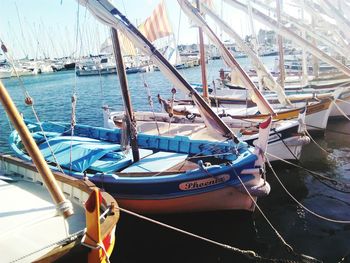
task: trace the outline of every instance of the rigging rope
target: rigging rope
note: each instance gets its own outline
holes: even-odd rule
[[[152,113],[153,115],[157,130],[159,136],[160,135],[161,135],[159,128],[158,122],[156,116],[154,108],[154,105],[152,96],[151,91],[147,82],[146,81],[145,77],[145,73],[141,73],[144,85],[145,90],[146,88],[148,99],[149,105],[151,108]]]
[[[8,55],[8,50],[7,48],[1,39],[0,38],[1,44],[1,49],[2,49],[4,53],[6,58],[10,61],[10,64],[12,68],[15,73],[16,77],[19,81],[21,89],[25,98],[25,104],[31,107],[33,114],[37,122],[50,151],[52,156],[53,156],[54,160],[59,171],[63,173],[64,174],[63,170],[59,164],[53,151],[47,139],[45,131],[44,131],[40,120],[36,110],[34,106],[34,100],[30,97],[29,93],[25,87],[22,79],[19,75],[14,65],[13,59],[11,55],[9,53]]]

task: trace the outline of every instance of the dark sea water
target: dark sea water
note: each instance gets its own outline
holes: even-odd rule
[[[102,105],[107,104],[118,109],[122,109],[122,103],[117,76],[89,77],[76,78],[73,72],[61,72],[51,74],[23,77],[25,87],[34,100],[36,111],[41,121],[71,121],[71,96],[75,90],[78,97],[76,115],[78,123],[103,126]],[[110,262],[255,262],[229,249],[216,246],[153,224],[123,213],[122,212],[116,235],[117,242]],[[270,196],[259,199],[258,203],[271,223],[295,252],[308,255],[326,262],[339,262],[344,257],[343,262],[350,262],[350,225],[329,222],[310,214],[290,198],[269,170],[267,176],[272,188]],[[253,250],[266,258],[301,261],[286,250],[258,210],[253,213],[238,211],[162,216],[151,216],[153,218],[222,243],[248,250]],[[302,204],[311,210],[325,217],[342,220],[350,220],[350,194],[337,191],[328,187],[303,170],[284,163],[277,162],[272,164],[279,178],[291,194]],[[327,150],[327,153],[312,143],[304,147],[301,159],[302,166],[327,176],[350,184],[350,136],[336,132],[350,133],[350,122],[344,118],[329,122],[328,130],[324,137],[316,138],[317,143]],[[172,87],[159,71],[145,74],[128,75],[133,104],[136,110],[150,110],[147,100],[147,92],[143,86],[145,80],[149,86],[154,98],[155,111],[161,110],[155,98],[158,93],[168,98]],[[3,81],[17,106],[26,118],[34,119],[31,108],[24,104],[23,92],[17,79],[8,79]],[[8,145],[8,135],[12,131],[5,113],[1,108],[0,151],[10,152]],[[221,61],[209,61],[208,78],[210,82],[218,76],[218,70],[223,66]],[[194,82],[200,82],[199,67],[181,71],[187,80]],[[266,58],[272,65],[274,57]],[[246,62],[243,58],[242,63]]]

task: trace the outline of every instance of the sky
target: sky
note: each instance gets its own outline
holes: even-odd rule
[[[109,32],[108,28],[102,25],[83,7],[78,7],[76,0],[0,0],[0,7],[1,12],[0,21],[0,37],[14,58],[21,58],[27,56],[31,58],[56,57],[69,56],[75,54],[79,55],[94,54],[98,53],[102,43],[109,36]],[[180,8],[176,0],[165,0],[169,17],[179,44],[187,44],[198,43],[198,34],[196,28],[189,28],[189,20],[182,11],[180,13]],[[119,10],[127,16],[132,23],[140,23],[148,17],[160,0],[113,0],[113,2]],[[242,12],[229,8],[223,8],[223,15],[226,20],[231,23],[234,29],[243,36],[250,33],[246,17]],[[221,1],[215,0],[218,12],[220,13]],[[260,24],[257,24],[258,28],[264,27]],[[79,31],[77,31],[77,24],[79,24]],[[212,27],[217,31],[217,27]]]

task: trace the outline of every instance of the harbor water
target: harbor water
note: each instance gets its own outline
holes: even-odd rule
[[[278,178],[268,169],[267,178],[272,187],[270,195],[258,200],[259,205],[273,227],[279,232],[286,242],[294,248],[295,253],[309,255],[325,262],[350,262],[350,225],[332,222],[325,219],[350,220],[350,194],[333,184],[329,187],[305,170],[282,162],[274,162],[272,166]],[[67,71],[40,75],[23,77],[24,88],[16,78],[7,79],[3,81],[18,108],[27,119],[35,119],[32,108],[24,104],[24,92],[27,91],[34,100],[34,107],[36,114],[41,121],[61,121],[70,122],[72,114],[71,97],[73,93],[77,95],[76,123],[103,126],[102,106],[107,105],[121,111],[123,107],[117,75],[89,77],[76,77],[74,71]],[[219,246],[192,236],[188,236],[129,215],[122,212],[116,235],[116,243],[111,262],[255,262],[256,258],[250,259],[227,247]],[[218,242],[243,249],[255,251],[266,259],[286,259],[297,262],[302,260],[286,249],[261,213],[257,209],[253,214],[239,211],[233,211],[180,215],[150,216],[155,219]],[[325,136],[316,138],[317,145],[312,142],[304,147],[299,165],[328,177],[350,184],[350,121],[344,118],[329,121]],[[159,71],[142,74],[127,75],[133,104],[135,110],[152,110],[149,105],[144,83],[147,83],[152,95],[155,111],[160,111],[161,107],[157,101],[157,93],[168,99],[173,87]],[[12,129],[3,109],[1,111],[0,151],[11,154],[8,144],[8,137]],[[220,68],[224,66],[221,60],[209,61],[208,70],[209,83],[218,77]],[[189,82],[200,82],[199,68],[192,68],[180,71]],[[319,217],[308,212],[303,206],[324,217]],[[272,64],[275,57],[267,57],[263,58]],[[300,204],[296,202],[285,192],[287,190]],[[178,90],[175,97],[184,97]],[[241,59],[241,63],[246,63],[245,59]]]

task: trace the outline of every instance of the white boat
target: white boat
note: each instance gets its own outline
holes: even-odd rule
[[[136,129],[140,132],[147,134],[156,135],[175,136],[179,135],[186,136],[192,139],[200,138],[207,134],[204,122],[200,117],[192,119],[181,116],[177,116],[169,117],[168,113],[139,112],[135,111],[134,115],[136,122]],[[310,139],[304,133],[304,126],[300,124],[298,120],[284,120],[286,121],[272,123],[269,139],[268,138],[267,152],[272,154],[268,156],[269,161],[273,161],[278,160],[272,156],[287,160],[292,160],[299,159],[303,145],[309,143]],[[253,145],[257,139],[258,133],[257,127],[259,120],[251,121],[246,121],[243,119],[235,119],[228,116],[221,119],[231,128],[232,132],[239,135],[241,140]],[[125,116],[125,112],[111,111],[107,106],[103,107],[104,127],[112,129],[117,128],[122,128]]]
[[[0,230],[1,262],[52,262],[60,259],[66,262],[87,261],[87,257],[94,262],[101,262],[107,260],[113,249],[115,240],[114,236],[116,224],[119,217],[116,201],[108,194],[100,192],[91,182],[76,180],[60,173],[52,173],[25,125],[19,113],[4,86],[0,83],[0,100],[13,125],[19,133],[26,151],[36,165],[5,155],[0,155],[0,185],[1,189],[0,193],[1,203]]]
[[[12,75],[11,70],[12,69],[4,68],[0,68],[0,79],[11,78]]]
[[[55,173],[55,177],[59,185],[73,205],[74,215],[66,219],[62,215],[58,215],[56,207],[52,199],[34,165],[7,155],[0,155],[1,173],[0,178],[0,197],[2,201],[0,205],[1,214],[0,219],[0,233],[1,262],[52,262],[59,259],[68,262],[86,261],[89,250],[82,242],[85,235],[86,219],[84,206],[93,190],[93,183],[86,181],[76,180],[59,173]],[[101,220],[101,235],[107,254],[111,255],[114,245],[114,234],[119,215],[116,201],[105,192],[101,192],[103,201],[101,205],[101,213],[108,212]],[[102,258],[107,258],[102,253]]]

